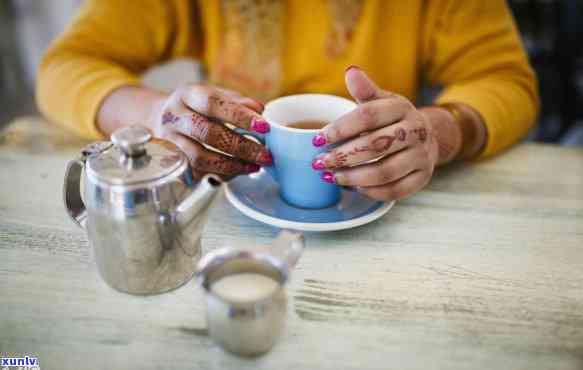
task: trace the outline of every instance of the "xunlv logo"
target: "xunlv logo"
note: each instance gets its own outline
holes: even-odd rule
[[[39,366],[38,359],[34,357],[31,357],[28,356],[24,357],[7,357],[1,358],[1,362],[0,365],[1,367],[16,366],[37,367]]]

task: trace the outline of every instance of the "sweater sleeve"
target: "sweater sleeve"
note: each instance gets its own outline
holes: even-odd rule
[[[513,18],[505,0],[447,0],[431,2],[427,14],[427,26],[423,42],[424,68],[429,83],[443,85],[444,89],[435,103],[457,102],[464,103],[474,108],[483,117],[488,133],[488,141],[480,157],[493,155],[515,143],[526,134],[536,119],[539,107],[539,101],[536,77],[529,63],[520,40]]]
[[[187,18],[192,15],[192,9],[184,9],[188,1],[152,0],[89,0],[84,4],[76,18],[63,34],[51,44],[40,65],[37,80],[37,102],[41,111],[52,121],[69,129],[86,138],[99,139],[103,136],[97,128],[95,122],[98,111],[103,100],[114,90],[122,86],[139,85],[139,75],[148,68],[175,55],[183,54],[196,40],[186,39],[192,30],[183,29],[193,22]],[[179,32],[182,36],[176,37]]]

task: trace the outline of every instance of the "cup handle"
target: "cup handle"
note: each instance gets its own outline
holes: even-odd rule
[[[243,136],[247,136],[255,139],[259,141],[262,145],[266,145],[265,135],[253,132],[240,128],[234,128],[233,130],[237,133]],[[274,166],[263,166],[263,167],[267,172],[271,176],[277,181],[277,174]]]

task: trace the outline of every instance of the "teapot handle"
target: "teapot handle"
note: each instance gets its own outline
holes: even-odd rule
[[[63,188],[63,199],[66,210],[71,219],[80,227],[84,229],[87,215],[85,206],[81,197],[80,186],[80,182],[84,166],[84,161],[79,159],[68,161],[66,169]]]
[[[81,151],[81,155],[77,159],[69,161],[66,168],[63,189],[63,199],[66,210],[71,219],[81,228],[85,229],[87,214],[86,209],[81,196],[80,183],[86,160],[92,156],[98,155],[112,147],[113,143],[106,141],[100,141],[88,145]]]

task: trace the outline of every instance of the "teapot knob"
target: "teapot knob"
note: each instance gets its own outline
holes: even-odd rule
[[[145,145],[151,140],[152,136],[149,131],[142,127],[138,126],[129,126],[115,131],[111,136],[111,140],[115,146],[117,146],[126,156],[133,157],[137,157],[146,154]]]

